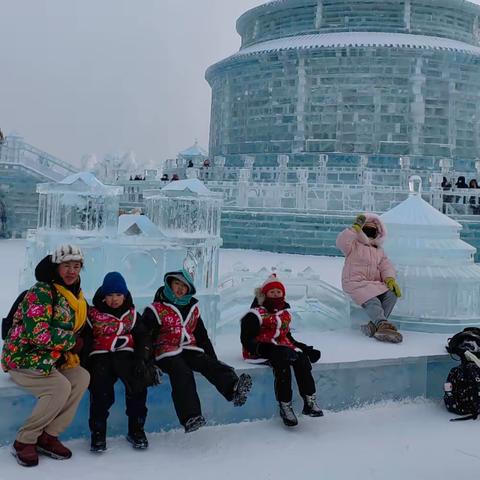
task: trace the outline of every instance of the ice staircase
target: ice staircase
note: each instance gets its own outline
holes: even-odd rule
[[[3,169],[19,169],[23,170],[30,175],[42,180],[58,181],[73,173],[77,173],[78,169],[72,165],[64,161],[25,142],[22,137],[15,135],[6,136],[5,142],[0,147],[0,164]]]
[[[7,220],[4,229],[10,235],[14,237],[24,235],[29,228],[35,228],[38,215],[38,196],[36,192],[36,185],[41,182],[58,181],[77,171],[75,167],[25,142],[22,137],[12,135],[7,137],[5,142],[0,145],[0,200],[4,205]]]
[[[342,291],[321,280],[310,267],[294,276],[291,271],[280,266],[280,274],[288,292],[288,300],[292,308],[294,324],[297,328],[307,328],[314,331],[326,331],[350,327],[350,309],[349,300]],[[256,283],[258,278],[265,278],[271,273],[265,267],[255,273],[246,269],[240,264],[236,264],[233,272],[224,276],[220,280],[220,292],[221,296],[220,309],[220,321],[217,325],[217,334],[227,333],[239,329],[239,321],[246,312],[254,297],[253,287]]]

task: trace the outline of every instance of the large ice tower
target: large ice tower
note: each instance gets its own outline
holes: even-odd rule
[[[253,8],[239,18],[236,28],[242,39],[241,51],[208,68],[206,77],[212,88],[210,155],[226,158],[226,166],[243,166],[241,155],[254,156],[256,166],[276,166],[278,153],[290,155],[290,167],[315,165],[320,152],[377,155],[379,164],[392,162],[393,168],[398,168],[398,155],[410,155],[413,168],[437,168],[441,157],[453,158],[459,169],[472,169],[480,144],[480,6],[468,1],[457,0],[278,0]]]

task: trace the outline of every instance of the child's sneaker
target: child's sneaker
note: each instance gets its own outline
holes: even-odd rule
[[[245,404],[247,398],[252,386],[252,380],[250,375],[246,374],[241,374],[234,388],[233,401],[234,406],[241,406]]]
[[[206,420],[205,419],[202,415],[198,415],[187,420],[184,427],[185,429],[185,433],[190,433],[195,431],[202,427],[206,424]]]
[[[292,402],[279,402],[280,414],[284,424],[289,427],[292,427],[297,425],[298,424],[298,420],[293,410],[292,406]]]
[[[91,434],[91,442],[90,451],[93,452],[102,452],[106,451],[107,448],[106,443],[106,432],[104,431],[93,431]]]
[[[374,337],[376,339],[379,341],[393,343],[401,343],[403,339],[402,335],[392,323],[385,321],[383,321],[378,324]]]
[[[28,467],[37,466],[39,461],[37,449],[35,444],[26,444],[21,442],[15,441],[13,444],[11,452],[16,459],[18,464],[22,466]]]
[[[321,417],[324,415],[323,412],[316,402],[316,398],[315,394],[311,395],[305,395],[304,398],[304,407],[302,413],[304,415],[306,415],[312,417]]]

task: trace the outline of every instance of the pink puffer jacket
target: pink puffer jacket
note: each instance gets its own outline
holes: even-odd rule
[[[346,229],[338,235],[336,244],[345,256],[345,262],[342,274],[342,286],[345,293],[349,294],[356,303],[361,305],[370,299],[387,292],[388,288],[384,282],[387,277],[395,277],[395,269],[381,246],[386,238],[386,229],[379,217],[374,214],[365,214],[367,223],[372,222],[377,225],[378,235],[376,239],[369,239],[362,231],[358,232],[352,228]]]

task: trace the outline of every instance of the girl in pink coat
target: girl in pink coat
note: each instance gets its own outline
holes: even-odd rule
[[[401,290],[395,279],[395,269],[383,250],[382,245],[386,237],[386,229],[379,217],[374,214],[360,214],[356,219],[352,227],[346,229],[338,235],[336,244],[345,256],[345,262],[342,274],[342,286],[345,293],[349,294],[354,301],[365,309],[371,320],[368,324],[361,326],[362,330],[366,335],[385,342],[399,343],[403,340],[402,336],[388,318],[401,294]]]

